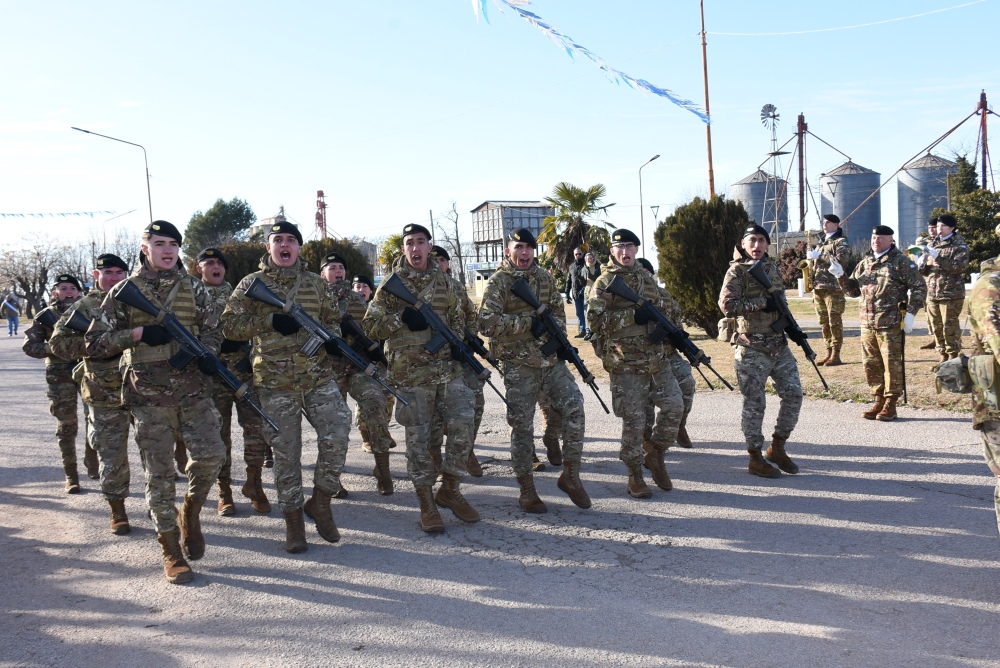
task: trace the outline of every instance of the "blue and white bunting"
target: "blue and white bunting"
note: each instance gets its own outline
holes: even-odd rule
[[[92,211],[88,212],[30,213],[0,213],[0,217],[5,218],[43,218],[47,217],[51,218],[56,217],[64,218],[69,217],[79,217],[86,216],[92,219],[97,215],[113,215],[117,211]]]

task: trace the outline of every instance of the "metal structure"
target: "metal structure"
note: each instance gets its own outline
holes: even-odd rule
[[[956,171],[956,163],[930,153],[905,165],[898,175],[897,180],[898,206],[898,226],[896,240],[900,246],[906,246],[914,242],[918,234],[925,231],[928,219],[935,208],[948,208],[948,189],[947,176]]]
[[[787,191],[785,181],[759,169],[747,177],[733,184],[730,188],[730,198],[741,202],[753,221],[766,227],[763,221],[776,221],[779,229],[783,232],[787,230],[788,224]],[[780,194],[786,193],[778,199],[767,197],[771,188]]]
[[[868,240],[873,229],[881,223],[880,177],[879,173],[848,160],[833,170],[820,175],[821,215],[835,214],[844,222],[845,234],[850,243]]]
[[[323,190],[317,190],[317,203],[316,201],[317,210],[315,216],[316,226],[320,233],[320,239],[327,239],[327,222],[325,196]]]
[[[779,234],[787,231],[787,182],[781,178],[780,156],[789,154],[788,152],[780,150],[777,143],[777,126],[781,117],[775,106],[771,104],[765,104],[760,113],[761,123],[771,131],[771,149],[768,153],[771,171],[765,183],[765,194],[760,225],[768,229],[773,239],[777,239]],[[783,223],[780,214],[782,208],[785,209]]]
[[[473,226],[473,240],[476,256],[476,262],[500,262],[503,258],[503,250],[506,244],[506,237],[509,232],[522,227],[529,229],[536,237],[541,231],[544,218],[554,215],[554,208],[545,202],[537,201],[485,201],[471,211]],[[538,255],[544,252],[544,244],[539,244]]]

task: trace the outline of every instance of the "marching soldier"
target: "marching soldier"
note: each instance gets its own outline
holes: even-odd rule
[[[364,328],[372,339],[385,340],[390,380],[408,400],[408,406],[397,402],[396,419],[405,428],[408,471],[420,503],[420,526],[427,533],[441,533],[445,528],[437,506],[449,507],[460,520],[471,523],[479,521],[480,515],[466,500],[460,490],[460,482],[466,471],[474,422],[475,395],[461,378],[463,371],[447,345],[433,354],[425,347],[434,334],[421,311],[408,305],[385,289],[387,281],[395,277],[422,303],[428,305],[456,335],[464,331],[466,324],[460,297],[451,280],[431,257],[430,231],[419,224],[409,224],[402,231],[403,254],[394,272],[380,284],[364,318]],[[429,442],[432,417],[437,410],[442,410],[448,432],[441,485],[435,498],[432,488],[438,473],[430,454]]]
[[[588,305],[587,318],[596,350],[610,376],[614,414],[623,420],[620,458],[629,469],[627,491],[634,498],[649,498],[653,493],[643,480],[642,467],[644,460],[658,488],[667,491],[673,487],[662,457],[676,440],[684,409],[683,398],[668,358],[674,351],[669,342],[653,344],[647,338],[656,329],[647,314],[628,301],[605,292],[604,288],[616,277],[621,277],[634,292],[652,302],[661,313],[668,313],[672,299],[666,290],[658,287],[652,277],[635,262],[640,240],[634,233],[626,229],[618,229],[611,234],[612,247],[609,262],[595,283]],[[646,408],[651,401],[659,410],[649,441],[652,447],[644,458],[642,447]]]
[[[374,296],[375,290],[375,285],[372,279],[365,275],[358,274],[352,278],[352,290],[362,296],[366,308]],[[395,395],[383,389],[386,402],[386,425],[390,422],[393,414],[395,403]],[[359,429],[364,443],[371,443],[371,438],[366,424],[359,413]],[[388,373],[383,361],[378,364],[380,372],[384,375]],[[397,444],[390,434],[389,449],[397,448]],[[370,444],[365,451],[371,451]],[[385,348],[380,341],[380,348]]]
[[[194,575],[184,556],[196,561],[205,554],[205,542],[200,523],[200,512],[224,461],[225,447],[220,435],[220,417],[209,397],[210,377],[216,370],[215,365],[193,364],[177,370],[168,361],[180,350],[172,335],[152,316],[117,299],[124,287],[133,286],[164,312],[170,312],[211,351],[217,351],[221,340],[218,308],[202,282],[188,274],[178,260],[182,236],[175,226],[165,221],[155,221],[146,228],[141,239],[140,266],[134,275],[116,285],[104,299],[99,313],[85,335],[87,356],[103,360],[122,354],[123,402],[131,411],[136,441],[143,459],[146,476],[146,498],[163,552],[165,577],[172,583],[188,583]],[[179,431],[189,450],[188,488],[179,517],[175,504],[174,433]]]
[[[245,293],[256,278],[288,305],[296,304],[333,334],[339,336],[340,311],[321,277],[304,269],[299,256],[303,239],[296,225],[283,221],[271,226],[267,233],[266,254],[261,260],[260,270],[243,278],[228,300],[223,317],[223,331],[227,338],[239,341],[252,339],[254,380],[264,411],[276,420],[280,430],[266,429],[263,434],[275,454],[274,475],[278,498],[286,524],[286,552],[301,553],[309,549],[305,536],[303,511],[313,520],[321,537],[332,544],[340,540],[340,534],[332,515],[331,500],[342,488],[340,479],[346,456],[351,418],[351,413],[339,390],[334,370],[327,357],[339,351],[332,340],[310,358],[299,350],[311,338],[294,317],[281,310],[250,297]],[[312,497],[304,501],[301,460],[303,412],[316,432],[318,452]]]
[[[546,336],[545,325],[530,306],[511,292],[511,286],[520,279],[525,280],[538,300],[551,310],[559,325],[565,331],[564,303],[550,275],[535,262],[536,240],[529,230],[522,228],[510,233],[502,264],[489,279],[479,308],[479,328],[490,340],[490,352],[504,363],[504,381],[508,403],[507,419],[511,429],[511,461],[520,490],[519,505],[527,513],[545,513],[548,509],[538,495],[533,481],[534,413],[539,397],[545,396],[550,407],[561,418],[563,443],[562,458],[564,469],[557,486],[580,508],[590,508],[591,501],[579,477],[585,427],[584,401],[576,381],[556,353],[545,355],[540,348],[552,335]]]
[[[927,291],[927,317],[942,361],[958,357],[962,348],[959,319],[965,302],[965,276],[970,260],[969,248],[957,227],[956,219],[950,213],[938,217],[936,238],[929,242],[917,262],[921,274],[926,277]]]
[[[933,216],[928,220],[927,232],[918,234],[915,244],[919,246],[926,246],[934,242],[937,235],[937,226],[938,218]],[[934,333],[934,329],[929,310],[925,309],[925,314],[927,325],[928,336],[930,337],[928,342],[920,346],[920,350],[933,350],[937,347],[937,343]]]
[[[893,241],[893,229],[880,224],[872,230],[871,250],[859,263],[850,277],[844,276],[844,270],[839,263],[831,263],[830,272],[839,279],[846,293],[853,297],[861,296],[860,315],[862,348],[866,378],[876,403],[862,414],[866,420],[892,421],[897,417],[896,404],[902,393],[903,333],[912,333],[916,312],[925,305],[926,285],[916,266],[907,255],[898,250]],[[904,303],[906,315],[901,317],[901,307]]]
[[[782,285],[778,267],[767,254],[770,241],[767,231],[759,225],[751,224],[745,228],[740,244],[748,257],[733,259],[725,276],[719,299],[719,307],[727,318],[735,319],[735,330],[730,341],[735,350],[735,368],[743,400],[742,427],[750,458],[748,468],[749,474],[769,478],[781,477],[781,470],[792,475],[800,469],[786,454],[786,443],[797,423],[803,399],[803,395],[797,363],[789,348],[784,334],[775,332],[770,326],[780,318],[775,297],[769,295],[762,284],[748,273],[752,265],[761,260],[773,285]],[[766,453],[761,453],[765,439],[762,430],[766,401],[765,386],[769,376],[781,400],[771,443]]]
[[[832,261],[836,261],[842,265],[846,263],[850,253],[850,247],[842,231],[840,218],[832,213],[823,215],[824,239],[816,248],[807,250],[807,259],[813,260],[813,297],[827,350],[827,355],[823,360],[817,361],[817,365],[836,366],[842,365],[840,354],[843,342],[843,327],[842,318],[846,305],[844,293],[837,280],[828,270]]]

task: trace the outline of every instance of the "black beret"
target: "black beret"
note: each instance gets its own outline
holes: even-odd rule
[[[957,228],[957,221],[955,217],[949,214],[943,214],[937,219],[938,223],[946,225],[952,228]]]
[[[635,235],[632,231],[622,228],[623,229],[618,229],[611,233],[611,238],[612,244],[629,243],[633,243],[638,246],[641,243],[639,237]]]
[[[754,235],[763,235],[769,244],[772,243],[769,234],[765,228],[752,222],[751,224],[744,228],[743,238]]]
[[[448,252],[442,247],[437,245],[431,247],[431,252],[435,254],[438,258],[442,258],[450,262],[450,256]]]
[[[75,277],[69,274],[61,274],[56,277],[52,287],[56,287],[62,283],[69,283],[75,286],[78,290],[82,290],[79,280]]]
[[[407,225],[403,228],[402,235],[404,237],[414,234],[423,233],[429,241],[432,237],[428,229],[420,224],[413,223]]]
[[[537,242],[534,236],[530,230],[524,227],[511,231],[508,236],[508,241],[525,243],[529,245],[533,248],[537,248]]]
[[[928,222],[928,226],[935,226],[939,219],[935,216],[931,216]]]
[[[321,264],[320,268],[321,270],[326,266],[330,264],[337,263],[343,265],[346,270],[347,264],[345,259],[338,252],[333,252],[327,255],[326,255]]]
[[[225,269],[228,271],[229,267],[228,261],[224,255],[219,249],[212,247],[202,250],[197,256],[197,262],[199,263],[207,259],[217,259],[221,261]]]
[[[96,267],[98,270],[112,268],[119,268],[128,273],[128,266],[121,258],[114,254],[106,253],[97,257],[96,262]]]
[[[158,220],[151,223],[145,228],[145,232],[150,236],[158,235],[174,239],[178,244],[182,243],[182,236],[178,229],[170,222],[162,220]]]
[[[826,214],[822,216],[824,221],[829,221],[835,223],[839,225],[841,222],[840,218],[834,214]]]
[[[357,274],[352,279],[352,283],[362,283],[368,285],[374,292],[375,288],[374,283],[371,278],[365,275]]]
[[[637,258],[636,262],[646,270],[651,273],[655,274],[654,268],[649,260],[645,258]]]
[[[273,235],[282,233],[293,234],[296,238],[300,245],[304,244],[302,235],[297,226],[286,221],[282,221],[272,225],[268,231],[267,236],[268,240]]]
[[[894,231],[890,227],[883,225],[879,225],[874,227],[872,231],[872,235],[883,235],[894,236]]]

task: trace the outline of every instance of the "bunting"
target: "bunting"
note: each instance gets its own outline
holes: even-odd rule
[[[98,215],[113,215],[117,211],[92,211],[90,212],[76,212],[54,213],[0,213],[0,217],[7,218],[46,218],[44,217],[54,218],[81,217],[86,216],[92,218]]]

